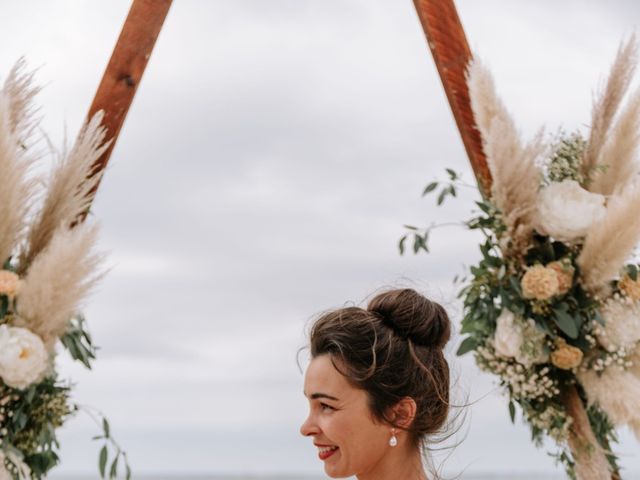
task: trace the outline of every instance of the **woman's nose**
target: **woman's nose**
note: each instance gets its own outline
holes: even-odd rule
[[[303,423],[300,428],[300,433],[304,436],[310,436],[315,435],[317,434],[319,430],[318,428],[313,421],[311,414]]]

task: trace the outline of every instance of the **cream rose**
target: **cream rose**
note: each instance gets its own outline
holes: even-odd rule
[[[605,196],[584,190],[575,180],[565,180],[561,182],[555,182],[545,187],[539,192],[538,199],[537,223],[536,228],[539,232],[561,241],[569,242],[585,236],[593,223],[603,217],[605,213]]]
[[[14,297],[18,292],[20,285],[20,281],[18,275],[11,271],[7,270],[0,270],[0,295],[5,295],[9,297]]]
[[[561,369],[569,370],[578,366],[581,364],[583,357],[583,352],[578,348],[567,344],[565,340],[561,338],[559,338],[556,343],[556,350],[553,351],[550,356],[552,364]]]
[[[6,385],[23,390],[40,379],[48,368],[49,358],[47,351],[41,338],[25,328],[0,325],[0,376]]]
[[[528,299],[546,300],[560,293],[559,289],[560,285],[558,275],[555,270],[538,264],[528,268],[521,281],[523,296]]]
[[[497,354],[503,357],[516,357],[520,352],[523,341],[522,330],[522,326],[518,324],[514,313],[504,308],[496,321],[496,330],[493,342],[494,348]]]
[[[562,295],[568,292],[571,288],[573,284],[573,278],[575,273],[575,269],[573,267],[570,263],[565,261],[556,261],[549,263],[546,267],[555,271],[558,279],[558,294]]]

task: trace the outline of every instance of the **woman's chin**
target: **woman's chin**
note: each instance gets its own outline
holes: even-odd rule
[[[328,459],[328,461],[325,461],[324,470],[327,476],[331,478],[347,478],[353,476],[353,473],[345,471],[341,466],[336,464],[329,461],[333,459]]]

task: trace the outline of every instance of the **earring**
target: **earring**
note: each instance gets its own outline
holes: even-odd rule
[[[393,447],[397,446],[398,442],[397,438],[395,434],[395,430],[393,427],[391,430],[392,435],[389,441],[389,446]]]

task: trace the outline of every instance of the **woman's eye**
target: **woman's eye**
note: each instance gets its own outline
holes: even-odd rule
[[[321,409],[324,411],[332,411],[336,409],[327,404],[323,403],[321,403]]]

